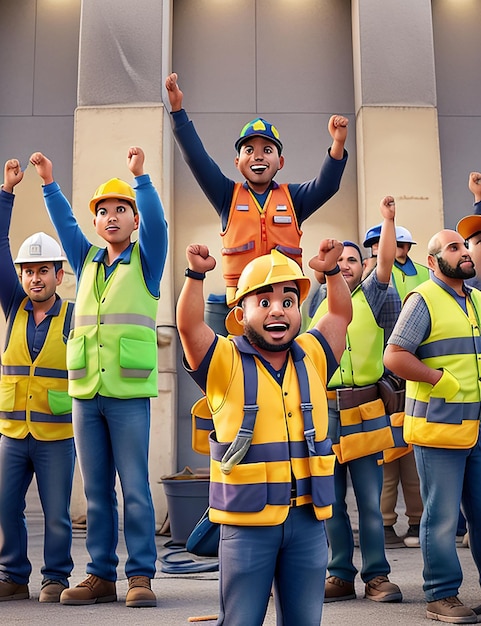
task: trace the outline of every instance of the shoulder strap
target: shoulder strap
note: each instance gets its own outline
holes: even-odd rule
[[[295,367],[299,384],[301,399],[301,410],[303,414],[304,434],[308,448],[309,456],[316,456],[315,441],[315,430],[313,422],[312,412],[313,406],[311,402],[309,382],[307,370],[303,359],[294,362]]]
[[[75,306],[74,302],[68,301],[66,305],[68,310],[66,310],[64,322],[62,334],[64,343],[67,342],[72,324],[72,318],[74,310],[74,306]]]
[[[257,399],[258,380],[256,363],[253,355],[240,352],[243,370],[244,384],[244,414],[241,426],[234,440],[227,450],[222,458],[220,466],[221,470],[224,474],[229,474],[234,466],[241,462],[247,453],[252,441],[254,428],[258,410]]]

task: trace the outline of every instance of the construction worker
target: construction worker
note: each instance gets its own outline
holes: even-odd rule
[[[89,204],[97,234],[106,242],[106,248],[100,248],[89,242],[79,227],[67,200],[54,180],[52,162],[41,153],[34,153],[30,159],[42,179],[45,203],[78,281],[75,326],[68,343],[69,392],[73,399],[73,420],[76,444],[87,500],[87,546],[92,560],[87,566],[87,578],[74,588],[63,591],[61,604],[81,605],[116,601],[118,514],[115,484],[117,472],[121,483],[124,502],[124,532],[128,553],[125,571],[129,584],[126,600],[127,607],[156,607],[156,597],[150,586],[156,570],[155,517],[149,482],[148,463],[150,424],[150,398],[158,395],[156,317],[160,293],[159,287],[167,252],[167,227],[161,202],[148,174],[144,173],[144,151],[135,145],[127,151],[127,164],[135,179],[135,190],[124,181],[114,178],[101,185],[94,194]],[[140,228],[138,241],[132,242],[132,233]]]
[[[251,260],[275,248],[302,264],[302,250],[300,244],[302,223],[337,192],[347,160],[347,153],[344,149],[347,133],[348,119],[336,114],[329,119],[328,129],[333,141],[317,178],[300,184],[277,184],[273,179],[284,164],[283,147],[277,128],[262,118],[256,118],[244,126],[235,144],[235,165],[245,179],[245,183],[236,183],[224,175],[219,167],[207,153],[193,125],[183,107],[183,94],[177,83],[177,74],[171,73],[165,81],[171,107],[171,116],[175,138],[184,157],[194,176],[221,219],[222,255],[223,273],[226,285],[226,299],[229,306],[235,294],[237,281],[244,266]]]
[[[72,530],[69,511],[75,459],[72,422],[71,401],[67,391],[66,343],[73,311],[73,303],[62,300],[55,292],[65,275],[61,265],[66,259],[58,243],[50,236],[40,231],[23,241],[14,262],[10,253],[9,230],[14,200],[14,187],[22,181],[23,175],[18,159],[10,159],[5,164],[4,181],[0,195],[0,265],[2,273],[0,284],[0,301],[7,323],[6,340],[1,362],[0,401],[0,601],[29,599],[29,579],[32,569],[27,552],[27,529],[25,517],[25,496],[35,473],[44,519],[44,563],[41,569],[42,581],[39,602],[58,602],[62,591],[66,589],[73,566],[71,555]],[[14,263],[20,268],[20,283]]]
[[[402,596],[400,588],[389,580],[390,567],[385,554],[380,506],[382,482],[382,469],[379,464],[384,450],[394,445],[390,420],[379,394],[378,382],[384,373],[383,361],[384,336],[390,333],[400,309],[400,301],[395,291],[388,289],[395,253],[395,204],[392,195],[381,199],[380,210],[383,220],[379,243],[378,264],[365,280],[361,281],[363,267],[361,249],[353,242],[345,241],[343,253],[338,260],[344,278],[350,289],[353,309],[353,318],[346,335],[346,346],[339,367],[329,382],[328,390],[329,406],[329,433],[337,459],[334,473],[336,500],[333,506],[333,514],[326,524],[332,556],[328,565],[329,574],[325,587],[325,602],[331,602],[356,599],[355,580],[358,570],[354,563],[354,539],[346,503],[346,494],[349,472],[359,510],[359,541],[362,557],[361,577],[365,585],[365,598],[378,602],[401,602]],[[325,299],[320,305],[310,324],[316,324],[325,313]],[[329,298],[329,284],[326,292]]]
[[[398,448],[386,451],[383,467],[383,487],[381,495],[381,510],[383,517],[385,547],[390,549],[401,547],[419,547],[419,529],[422,512],[422,502],[419,485],[419,478],[415,462],[412,446],[407,446],[403,449]],[[401,226],[396,226],[396,256],[392,271],[391,280],[402,301],[408,293],[418,285],[429,279],[429,271],[427,267],[412,260],[409,256],[410,248],[417,243],[408,229]],[[402,487],[408,522],[408,530],[403,536],[399,536],[394,528],[398,515],[396,511],[399,483]],[[371,258],[376,261],[378,248],[380,225],[367,230],[363,246],[371,249]],[[392,454],[393,460],[389,460]]]
[[[431,271],[430,279],[421,284],[409,294],[386,347],[384,361],[386,367],[407,381],[404,439],[413,445],[424,507],[420,528],[420,542],[424,563],[423,576],[427,618],[453,624],[478,622],[476,611],[462,604],[458,596],[463,577],[456,546],[456,536],[461,502],[468,523],[472,555],[481,575],[481,496],[479,488],[481,477],[480,409],[481,391],[480,363],[481,359],[479,321],[481,314],[481,292],[467,286],[464,281],[476,275],[464,236],[452,230],[444,229],[434,235],[428,243],[428,265]]]
[[[402,301],[409,292],[422,282],[429,279],[429,271],[427,267],[412,260],[409,255],[412,246],[417,243],[413,238],[411,233],[407,228],[400,226],[396,226],[396,255],[392,270],[391,280],[399,295]],[[381,225],[376,225],[367,231],[364,240],[363,246],[371,249],[371,257],[375,262],[379,241]]]
[[[205,245],[190,245],[187,250],[186,280],[178,301],[177,324],[187,363],[193,378],[205,393],[215,431],[210,437],[211,466],[209,499],[211,520],[220,523],[220,615],[217,625],[240,626],[259,626],[263,624],[273,581],[278,621],[286,626],[318,626],[322,617],[323,587],[328,550],[324,521],[331,514],[333,457],[327,434],[327,410],[326,385],[343,350],[346,329],[351,317],[350,293],[336,263],[342,248],[341,242],[330,239],[321,242],[319,253],[310,263],[312,268],[324,272],[329,286],[328,314],[312,331],[297,336],[301,325],[300,305],[308,293],[310,282],[295,261],[275,250],[252,261],[242,271],[226,326],[231,335],[227,338],[216,334],[204,321],[203,278],[216,264]]]

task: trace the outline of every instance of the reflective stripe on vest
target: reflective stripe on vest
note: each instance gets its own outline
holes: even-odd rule
[[[279,185],[270,191],[263,208],[261,207],[252,192],[240,183],[236,183],[226,228],[221,234],[223,239],[222,260],[223,276],[228,287],[235,287],[240,274],[247,263],[261,255],[267,254],[274,248],[297,261],[301,266],[302,260],[302,250],[300,246],[300,241],[302,234],[298,224],[290,193],[286,184]]]
[[[24,308],[29,298],[25,298],[15,313],[14,318],[8,320],[9,326],[8,340],[2,359],[0,386],[0,432],[8,437],[22,439],[29,433],[35,438],[42,441],[51,441],[67,439],[73,436],[71,409],[71,399],[67,394],[68,376],[66,366],[66,351],[65,340],[66,328],[70,323],[74,303],[66,301],[62,302],[59,314],[51,317],[47,334],[43,346],[33,362],[28,347],[26,339],[29,314]]]
[[[416,355],[427,366],[444,371],[440,381],[434,386],[420,382],[407,380],[404,428],[404,438],[409,443],[428,446],[465,449],[473,446],[479,437],[481,354],[481,342],[479,326],[479,319],[481,308],[481,293],[474,288],[466,298],[467,315],[458,303],[445,289],[430,279],[411,292],[421,294],[429,311],[431,322],[430,336],[416,349]]]
[[[156,396],[158,392],[156,318],[158,298],[150,293],[145,283],[140,256],[139,245],[137,241],[132,247],[129,264],[120,262],[105,283],[98,284],[98,273],[103,271],[103,266],[93,260],[100,249],[92,245],[86,257],[79,282],[74,328],[67,345],[67,359],[69,374],[69,392],[74,397],[82,399],[92,398],[96,393],[109,397],[127,398]]]

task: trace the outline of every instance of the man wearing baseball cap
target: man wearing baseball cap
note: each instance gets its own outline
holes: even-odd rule
[[[302,223],[337,192],[347,159],[347,153],[344,149],[347,132],[348,119],[339,115],[331,116],[328,127],[333,141],[317,178],[301,184],[277,184],[273,179],[284,164],[283,147],[277,128],[272,124],[259,117],[244,126],[235,144],[236,154],[235,165],[245,179],[245,183],[236,183],[224,175],[219,167],[207,153],[193,125],[182,106],[183,94],[177,83],[177,74],[173,73],[168,76],[165,83],[171,106],[171,116],[175,138],[184,157],[195,178],[221,218],[222,254],[223,273],[226,285],[226,298],[228,306],[234,296],[238,278],[244,266],[253,259],[275,248],[302,264],[302,249],[300,245]]]

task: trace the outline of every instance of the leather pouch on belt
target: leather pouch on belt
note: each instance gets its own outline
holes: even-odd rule
[[[340,438],[339,443],[332,446],[340,464],[362,457],[381,452],[394,446],[394,441],[389,417],[385,413],[384,405],[381,398],[349,409],[341,409],[340,414]]]

